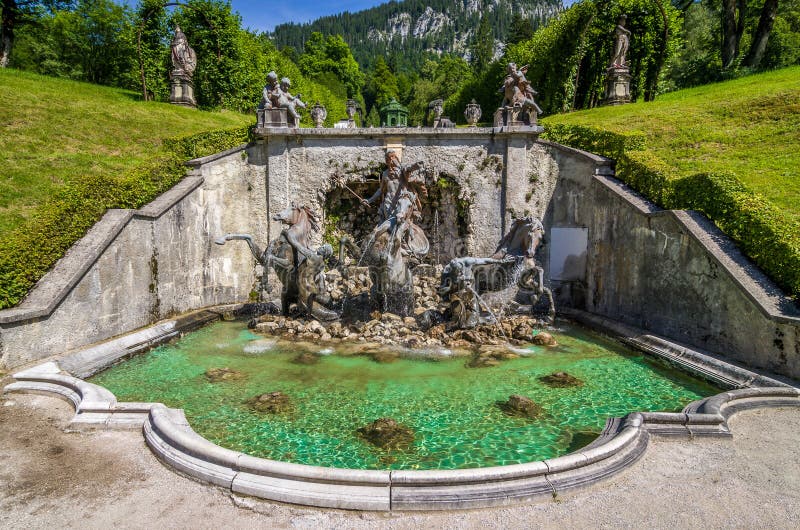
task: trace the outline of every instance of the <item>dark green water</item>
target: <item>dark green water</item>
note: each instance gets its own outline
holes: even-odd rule
[[[219,322],[106,370],[90,380],[111,390],[122,401],[161,402],[171,407],[183,408],[194,430],[216,444],[256,456],[311,465],[367,469],[451,469],[523,463],[563,455],[589,443],[604,427],[606,418],[634,411],[677,411],[693,400],[712,395],[721,390],[700,380],[662,366],[613,342],[571,326],[555,334],[560,346],[549,349],[531,346],[528,356],[487,368],[466,368],[464,357],[436,361],[405,359],[381,365],[367,357],[328,355],[312,366],[292,364],[291,343],[281,345],[248,331],[241,322]],[[415,430],[415,444],[407,450],[381,450],[360,439],[355,430],[380,417],[392,417]],[[243,402],[252,396],[279,390],[292,397],[295,412],[276,416],[252,412]],[[542,406],[545,413],[535,420],[506,416],[495,404],[513,394],[526,395]],[[557,371],[565,371],[585,381],[585,386],[575,388],[549,388],[536,378]],[[245,380],[209,383],[204,374],[207,369],[226,367],[246,373]]]

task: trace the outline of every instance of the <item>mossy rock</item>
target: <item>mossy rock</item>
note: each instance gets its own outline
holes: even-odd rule
[[[565,372],[555,372],[545,376],[539,377],[540,381],[550,387],[555,388],[580,387],[584,385],[584,382],[580,379]]]
[[[274,414],[278,414],[290,411],[293,407],[289,396],[281,392],[277,391],[275,392],[265,393],[248,399],[245,403],[249,405],[254,411]]]
[[[239,380],[243,379],[247,376],[243,372],[225,367],[223,368],[213,368],[206,371],[204,375],[210,383],[214,383]]]
[[[357,429],[358,434],[368,442],[380,448],[404,448],[410,446],[414,440],[414,434],[413,430],[391,418],[380,418],[363,427]]]
[[[539,417],[544,411],[542,407],[526,396],[516,395],[510,395],[507,402],[497,402],[497,406],[506,414],[510,416],[526,417],[532,419]]]

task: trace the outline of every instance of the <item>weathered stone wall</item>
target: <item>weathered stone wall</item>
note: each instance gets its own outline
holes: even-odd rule
[[[265,182],[257,167],[250,164],[247,151],[240,149],[221,157],[211,157],[194,169],[179,185],[138,211],[112,210],[44,277],[19,307],[0,312],[0,366],[13,367],[120,335],[170,316],[197,308],[246,300],[255,280],[256,268],[245,244],[230,244],[223,247],[213,244],[213,239],[228,231],[245,230],[266,238],[263,214],[265,199]]]
[[[261,246],[278,236],[282,227],[270,218],[293,202],[304,203],[321,213],[339,178],[354,183],[378,177],[387,148],[401,151],[404,164],[424,161],[430,184],[444,176],[457,184],[463,219],[453,220],[455,209],[451,203],[440,211],[443,241],[449,246],[440,259],[461,255],[489,256],[515,216],[531,214],[542,218],[547,234],[538,256],[560,307],[570,307],[617,319],[683,343],[796,378],[800,375],[800,319],[795,307],[709,223],[693,213],[661,211],[614,180],[609,160],[537,139],[537,130],[449,129],[349,129],[274,130],[249,146],[191,162],[192,171],[180,184],[139,211],[111,210],[46,276],[19,307],[0,312],[0,367],[13,367],[123,334],[175,314],[213,305],[248,301],[260,271],[243,241],[217,246],[212,241],[225,233],[251,233]]]

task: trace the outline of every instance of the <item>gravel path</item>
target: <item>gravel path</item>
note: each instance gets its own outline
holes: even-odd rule
[[[0,401],[0,527],[13,528],[330,528],[619,528],[800,528],[800,409],[768,409],[740,413],[731,420],[734,440],[654,441],[639,463],[608,482],[560,496],[555,500],[505,508],[443,513],[403,513],[387,514],[316,510],[244,498],[182,477],[160,464],[148,450],[139,432],[107,432],[73,433],[64,431],[73,409],[57,399],[39,396],[13,395]]]

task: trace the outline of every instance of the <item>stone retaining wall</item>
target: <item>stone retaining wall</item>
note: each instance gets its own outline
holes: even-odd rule
[[[542,217],[548,236],[538,255],[560,306],[584,310],[664,335],[670,339],[791,377],[800,378],[800,321],[798,308],[740,254],[707,220],[691,212],[662,212],[614,179],[612,165],[607,159],[538,139],[539,128],[474,129],[278,129],[265,132],[252,144],[188,163],[191,169],[183,182],[140,210],[112,210],[48,273],[18,307],[0,312],[0,367],[12,368],[122,335],[170,316],[205,307],[248,301],[260,271],[244,244],[213,245],[214,238],[229,232],[249,232],[263,245],[280,233],[281,226],[270,218],[294,201],[321,211],[336,174],[350,180],[378,172],[387,148],[401,151],[404,163],[424,162],[433,175],[445,175],[456,181],[468,205],[469,230],[463,244],[454,244],[449,255],[489,255],[516,214]]]

